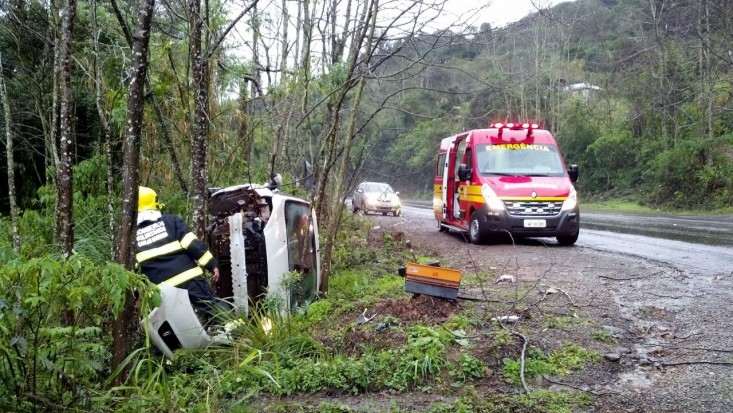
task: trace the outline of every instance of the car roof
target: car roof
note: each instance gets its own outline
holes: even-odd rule
[[[383,182],[369,181],[365,181],[360,184],[361,185],[374,185],[383,186],[387,186],[391,187],[392,186],[387,183]]]

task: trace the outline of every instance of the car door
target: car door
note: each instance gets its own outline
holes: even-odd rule
[[[364,190],[364,183],[358,185],[352,196],[352,208],[355,210],[361,207]]]

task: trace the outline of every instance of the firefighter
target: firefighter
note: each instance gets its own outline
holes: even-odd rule
[[[187,290],[192,304],[195,308],[202,311],[209,320],[231,309],[230,304],[216,296],[211,287],[204,277],[204,269],[212,272],[212,279],[215,283],[219,277],[217,262],[205,244],[190,231],[184,220],[179,216],[161,213],[162,204],[158,202],[156,192],[150,188],[139,186],[138,213],[135,248],[137,262],[142,272],[156,285],[168,285]]]

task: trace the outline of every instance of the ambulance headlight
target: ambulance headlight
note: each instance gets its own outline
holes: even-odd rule
[[[577,204],[577,193],[575,189],[571,185],[571,189],[567,199],[564,201],[561,210],[564,211],[572,210],[576,208]]]
[[[501,211],[505,209],[504,203],[496,194],[491,187],[487,184],[482,184],[482,195],[488,207],[492,211]]]

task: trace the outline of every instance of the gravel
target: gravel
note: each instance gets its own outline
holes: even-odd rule
[[[568,342],[595,350],[602,356],[599,361],[577,373],[558,379],[570,389],[592,392],[595,402],[587,411],[600,412],[733,412],[733,336],[733,318],[730,304],[733,299],[733,278],[689,273],[668,263],[620,253],[610,253],[580,246],[560,247],[551,239],[518,240],[515,245],[508,242],[477,246],[467,243],[459,233],[438,233],[434,219],[369,215],[380,230],[403,233],[418,255],[436,257],[444,267],[456,268],[465,274],[493,273],[489,287],[462,285],[461,295],[488,297],[506,297],[507,291],[535,291],[537,305],[527,312],[534,318],[521,326],[531,329],[528,336],[532,344],[550,349]],[[558,328],[545,328],[551,317],[575,317],[580,321]],[[476,307],[498,316],[505,309],[500,303]],[[495,283],[496,278],[510,274],[516,281]],[[551,388],[549,384],[533,383],[533,387]],[[552,287],[558,291],[550,295],[545,292]]]

